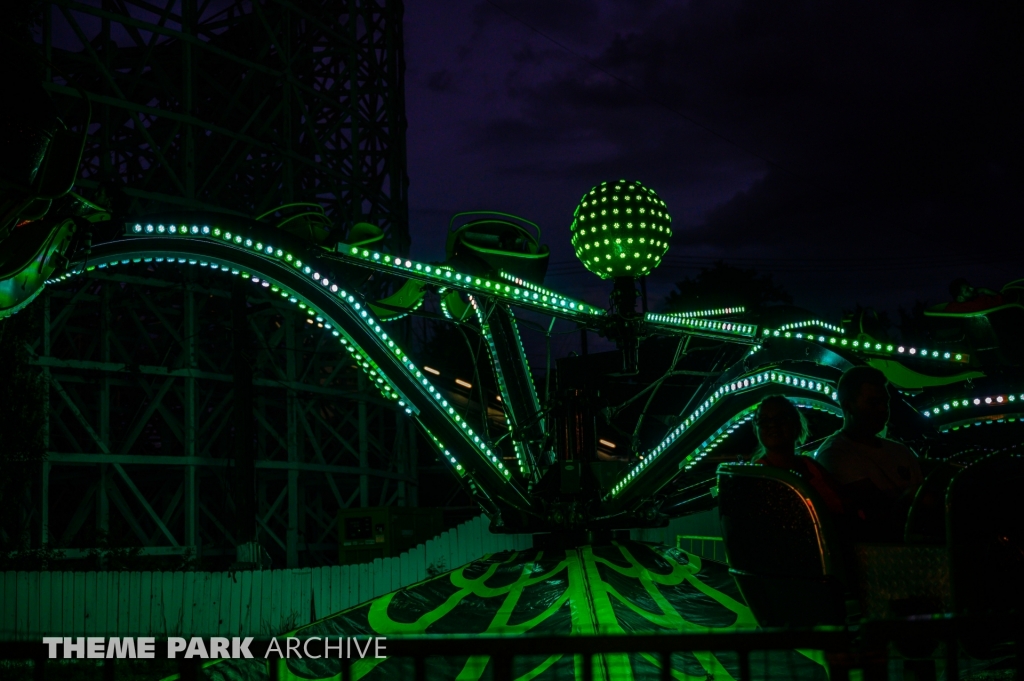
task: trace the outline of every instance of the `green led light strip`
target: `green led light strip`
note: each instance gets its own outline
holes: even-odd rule
[[[970,354],[959,352],[920,349],[903,345],[885,344],[877,342],[853,340],[831,336],[818,335],[811,333],[805,334],[800,332],[784,331],[772,331],[772,338],[789,339],[801,339],[870,355],[890,357],[910,358],[945,361],[961,364],[969,363]]]
[[[443,287],[437,290],[439,301],[440,307],[443,314],[447,319],[454,319],[446,303],[445,298],[448,291],[447,287]]]
[[[1013,415],[995,415],[981,416],[953,421],[947,423],[940,427],[940,433],[947,433],[969,428],[973,426],[978,427],[985,425],[1002,424],[1019,422],[1024,422],[1024,418],[1019,415],[1015,414]]]
[[[435,445],[447,464],[451,466],[455,473],[461,477],[464,477],[468,474],[464,467],[452,453],[447,449],[442,441],[438,438],[420,421],[419,425]]]
[[[745,306],[735,306],[733,307],[713,309],[700,311],[680,312],[676,312],[662,313],[672,317],[689,318],[717,316],[735,314],[740,314],[745,312]]]
[[[454,407],[444,398],[441,391],[436,388],[414,364],[409,357],[403,351],[399,357],[407,373],[417,381],[434,400],[440,412],[445,415],[451,422],[463,431],[470,445],[504,477],[508,478],[511,473],[500,459],[487,447],[485,442],[456,411]],[[365,307],[356,302],[354,296],[350,295],[342,298],[350,303],[371,329],[380,336],[387,337],[380,330],[379,324]]]
[[[221,262],[217,258],[195,257],[182,258],[154,256],[102,261],[86,266],[85,271],[101,270],[116,266],[140,263],[173,263],[200,266],[242,277],[271,290],[306,312],[308,321],[329,332],[338,339],[386,400],[395,401],[409,413],[413,413],[413,408],[407,404],[408,400],[384,374],[380,368],[346,332],[333,326],[324,315],[295,293],[284,289],[275,283],[253,275],[243,269]],[[378,325],[364,321],[392,351],[400,359],[406,356]],[[358,313],[365,313],[365,309],[346,291],[335,288],[339,298],[343,299]],[[361,314],[364,319],[368,316]]]
[[[328,292],[352,309],[356,318],[380,340],[403,366],[410,377],[415,379],[436,403],[439,412],[462,431],[472,447],[507,480],[511,473],[468,424],[443,397],[441,393],[419,370],[404,351],[381,329],[380,322],[360,299],[335,284],[293,255],[273,246],[223,230],[206,226],[147,225],[135,224],[128,234],[167,236],[203,236],[222,243],[254,252],[264,258],[288,265],[306,277],[311,283],[319,285],[324,292]],[[419,411],[390,381],[366,353],[349,337],[340,330],[331,328],[324,316],[296,294],[282,289],[277,283],[261,279],[228,264],[215,262],[214,258],[167,258],[168,262],[206,266],[239,275],[281,294],[284,298],[306,310],[308,314],[339,338],[352,354],[358,354],[361,360],[357,362],[370,377],[386,398],[395,400],[410,414]],[[146,257],[111,261],[88,266],[87,270],[132,262],[146,262]],[[164,258],[152,258],[157,262],[162,262]]]
[[[614,486],[608,496],[615,497],[662,453],[670,447],[689,429],[702,419],[706,413],[718,400],[730,395],[749,391],[770,384],[784,385],[826,395],[834,401],[838,399],[835,387],[831,382],[787,372],[766,370],[719,387],[716,391],[681,424],[674,429],[656,446],[646,452],[641,461]]]
[[[1018,407],[1024,410],[1024,393],[1016,394],[1003,393],[984,397],[966,398],[960,398],[927,407],[920,412],[927,417],[935,415],[945,415],[951,411],[966,407],[1002,407],[1011,406]]]
[[[496,296],[511,303],[548,312],[554,311],[572,317],[604,316],[604,311],[583,302],[543,289],[532,284],[510,285],[480,277],[453,271],[450,267],[426,264],[354,246],[346,248],[348,253],[340,252],[336,255],[358,265],[400,274],[406,277],[437,283],[479,294]]]
[[[587,304],[580,301],[576,301],[544,287],[528,281],[504,271],[499,271],[500,277],[512,283],[529,291],[530,300],[538,300],[538,295],[542,301],[546,297],[550,300],[558,300],[560,308],[564,306],[561,301],[568,301],[575,302],[578,310],[582,309],[587,315],[605,316],[607,311]]]
[[[449,289],[446,287],[442,287],[438,289],[437,293],[441,310],[444,316],[448,319],[454,320],[455,318],[449,309],[446,299]]]
[[[650,323],[682,329],[692,329],[749,338],[756,337],[756,325],[743,324],[703,318],[682,318],[668,314],[648,312],[644,314],[644,321]]]
[[[331,255],[332,258],[343,260],[359,266],[377,270],[398,273],[406,277],[486,295],[493,295],[515,304],[548,312],[555,311],[570,317],[603,316],[605,311],[585,303],[534,285],[511,286],[482,277],[455,272],[448,266],[430,265],[355,246],[340,245],[343,250]],[[280,249],[268,251],[255,247],[251,239],[207,226],[143,225],[137,223],[127,233],[138,235],[179,235],[221,240],[249,248],[254,248],[263,255],[280,255]]]
[[[762,331],[762,335],[778,337],[787,331],[810,326],[817,326],[836,333],[844,334],[845,330],[841,327],[819,320],[810,320],[790,323],[782,326],[777,329],[770,329],[766,328]]]

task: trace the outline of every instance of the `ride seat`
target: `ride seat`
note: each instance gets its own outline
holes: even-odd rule
[[[1024,515],[1021,511],[1020,497],[1024,482],[1024,446],[1018,446],[1015,451],[998,452],[970,463],[952,479],[946,497],[946,527],[950,558],[954,613],[971,617],[978,623],[963,646],[975,657],[989,657],[1001,654],[1015,633],[1008,623],[1016,622],[1018,627],[1024,607]]]
[[[944,312],[945,305],[938,305],[924,311],[924,315],[929,318],[936,324],[959,324],[968,343],[970,352],[984,365],[999,366],[1019,366],[1024,364],[1024,306],[1017,299],[989,309],[967,312]]]
[[[540,244],[540,229],[536,224],[519,217],[504,213],[475,211],[456,214],[450,223],[446,249],[448,261],[471,273],[492,275],[500,270],[538,284],[543,283],[550,254],[547,246]],[[488,216],[454,227],[456,219],[470,215],[481,215]],[[529,227],[536,233],[531,234]]]
[[[765,466],[745,464],[722,464],[718,470],[718,498],[723,540],[730,571],[747,604],[761,626],[811,626],[819,624],[843,625],[846,619],[846,579],[837,530],[814,489],[802,478],[792,472]]]

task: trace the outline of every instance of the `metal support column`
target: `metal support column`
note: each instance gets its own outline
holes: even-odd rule
[[[109,464],[101,463],[99,467],[99,475],[96,496],[96,534],[106,542],[110,531],[109,516],[109,495],[108,488],[111,483],[109,475]],[[111,452],[110,420],[111,378],[105,373],[100,381],[99,418],[99,437],[102,445]],[[100,359],[104,362],[111,362],[111,312],[110,287],[103,286],[101,297],[100,344]]]
[[[184,317],[184,363],[189,372],[184,381],[184,456],[192,462],[197,455],[196,445],[197,439],[197,388],[194,373],[197,367],[197,314],[194,295],[187,283],[184,289],[183,313]],[[195,547],[197,558],[200,552],[201,542],[198,532],[196,467],[194,463],[184,465],[183,494],[184,536],[184,545]]]
[[[416,423],[410,419],[407,424],[408,429],[407,450],[408,465],[406,471],[408,476],[415,481],[411,486],[408,497],[408,505],[414,507],[418,507],[418,494],[417,453],[417,438],[418,434]]]
[[[365,399],[367,384],[364,373],[360,372],[357,376],[357,383],[359,395],[358,402],[358,455],[359,466],[361,470],[359,482],[359,498],[361,507],[369,507],[369,481],[366,472],[368,465],[368,422],[367,405]]]
[[[396,463],[396,469],[399,474],[405,475],[408,463],[407,449],[405,446],[406,432],[399,422],[401,417],[395,414],[396,424],[393,450]],[[407,493],[408,495],[407,482],[401,478],[397,483],[397,488],[396,506],[407,506]]]
[[[256,540],[257,532],[255,495],[256,489],[255,456],[253,441],[253,369],[250,363],[247,300],[245,283],[237,280],[232,283],[231,314],[233,340],[233,358],[235,475],[233,494],[236,518],[236,540],[240,546]]]
[[[45,461],[41,465],[40,478],[40,503],[39,547],[46,548],[50,541],[49,520],[49,463]],[[50,451],[51,407],[50,403],[51,379],[49,367],[42,367],[43,387],[44,424],[43,429],[43,443],[44,451]],[[50,356],[51,340],[51,313],[50,296],[45,296],[43,303],[43,350],[46,356]]]
[[[184,125],[184,180],[185,198],[195,200],[195,134],[194,125],[187,121]],[[190,118],[195,114],[194,100],[193,65],[193,46],[191,40],[182,40],[182,57],[183,105],[185,112]],[[181,34],[191,37],[194,35],[194,25],[196,17],[196,0],[183,0],[181,8],[182,16]]]
[[[40,501],[41,510],[40,517],[40,545],[45,548],[50,543],[49,520],[49,488],[50,466],[49,462],[44,461],[41,468]]]
[[[286,567],[291,568],[298,567],[298,539],[299,529],[298,506],[298,493],[299,471],[291,467],[287,473],[287,500]],[[287,460],[291,463],[297,463],[299,459],[298,414],[299,404],[295,390],[289,388],[286,392],[287,446]],[[286,376],[291,385],[296,379],[297,351],[294,325],[289,324],[286,328],[285,338],[286,342]]]

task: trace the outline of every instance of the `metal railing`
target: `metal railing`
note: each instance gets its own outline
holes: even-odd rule
[[[676,535],[676,548],[680,549],[699,556],[721,562],[725,562],[725,551],[722,537],[714,536],[688,535]]]

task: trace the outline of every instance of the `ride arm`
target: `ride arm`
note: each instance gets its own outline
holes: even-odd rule
[[[330,265],[314,251],[292,241],[287,234],[252,226],[232,232],[222,229],[196,226],[196,233],[185,227],[173,234],[135,234],[130,238],[95,246],[88,263],[74,263],[72,272],[154,260],[208,267],[240,276],[304,309],[313,321],[323,325],[325,332],[334,335],[383,395],[416,419],[443,455],[445,462],[486,509],[493,513],[495,504],[525,511],[531,504],[500,458],[486,446],[486,442],[454,409],[393,338],[389,337],[365,301],[331,272]]]
[[[489,296],[504,303],[571,320],[592,329],[598,329],[606,314],[604,310],[504,273],[494,276],[481,276],[455,271],[450,266],[427,264],[356,246],[343,245],[339,251],[330,255],[329,259],[341,263],[431,284],[477,296]]]
[[[748,369],[738,366],[719,380],[690,412],[680,415],[679,421],[658,444],[643,453],[643,458],[608,491],[604,499],[605,511],[633,513],[646,506],[674,479],[681,475],[698,477],[707,473],[701,464],[737,427],[750,420],[757,405],[768,394],[784,393],[798,404],[825,409],[837,414],[841,413],[836,400],[835,387],[836,373],[849,365],[844,359],[822,348],[808,361],[794,359],[804,353],[781,353],[766,351],[760,368]]]
[[[689,318],[674,314],[646,312],[643,318],[644,323],[648,330],[655,333],[674,335],[684,334],[744,344],[753,344],[757,342],[757,327],[752,324],[712,319],[704,317],[695,317]]]
[[[476,309],[489,352],[511,431],[511,436],[522,475],[529,480],[537,481],[540,475],[539,462],[543,454],[541,447],[545,431],[545,420],[542,416],[540,403],[532,378],[514,317],[509,306],[494,302],[485,309],[480,309],[480,304],[475,298],[470,300]]]

